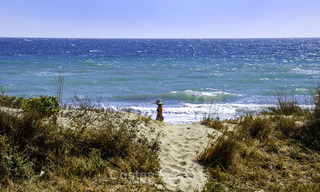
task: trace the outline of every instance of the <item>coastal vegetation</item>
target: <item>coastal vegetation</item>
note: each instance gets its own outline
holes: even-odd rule
[[[159,169],[158,152],[160,142],[156,139],[152,141],[138,134],[136,127],[149,122],[150,118],[146,117],[134,119],[124,118],[121,112],[112,112],[94,109],[90,104],[81,102],[76,105],[82,108],[70,108],[66,110],[61,107],[56,97],[46,96],[34,97],[26,99],[22,98],[10,97],[2,93],[0,99],[0,191],[89,191],[114,190],[127,191],[131,190],[144,191],[157,191],[155,184],[162,183],[157,174]],[[69,125],[72,120],[72,126],[62,126]],[[59,119],[64,119],[62,123]]]
[[[300,107],[294,98],[279,94],[276,95],[278,102],[275,107],[270,107],[259,114],[248,114],[237,119],[228,121],[223,123],[212,117],[206,117],[201,123],[219,129],[223,134],[217,138],[213,138],[211,144],[197,157],[197,161],[205,166],[210,178],[206,185],[204,191],[225,191],[229,190],[244,191],[320,191],[320,185],[320,96],[320,86],[318,85],[313,93],[314,103],[314,108],[308,110]],[[229,130],[231,125],[234,130]]]
[[[129,109],[122,111],[116,111],[99,107],[99,101],[94,101],[89,98],[82,99],[76,96],[73,102],[66,106],[61,103],[61,88],[59,97],[43,96],[27,98],[8,96],[1,92],[0,97],[0,191],[168,191],[158,173],[160,169],[159,155],[160,145],[159,136],[151,129],[159,123],[147,116],[137,115],[133,116]],[[208,115],[200,123],[216,130],[222,133],[210,135],[212,141],[196,158],[197,162],[204,166],[210,177],[203,191],[320,191],[320,84],[313,92],[313,99],[314,107],[310,109],[302,108],[294,98],[286,95],[276,94],[278,103],[274,106],[270,107],[258,114],[249,113],[236,119],[220,121],[219,118]],[[150,134],[156,135],[150,140]],[[145,131],[150,128],[150,132]]]

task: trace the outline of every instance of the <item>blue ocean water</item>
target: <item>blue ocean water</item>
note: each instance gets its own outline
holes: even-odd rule
[[[274,104],[276,98],[272,95],[276,91],[282,91],[293,92],[297,99],[303,103],[310,98],[309,91],[315,87],[320,76],[320,39],[175,39],[72,39],[0,38],[0,82],[8,95],[29,97],[42,94],[56,96],[56,90],[55,81],[60,74],[64,76],[63,100],[67,102],[76,95],[80,97],[99,98],[105,106],[123,106],[146,113],[154,118],[156,107],[153,102],[160,98],[164,103],[164,110],[165,122],[171,124],[196,122],[206,113],[213,113],[220,118],[233,118],[245,112],[258,110],[265,106]]]

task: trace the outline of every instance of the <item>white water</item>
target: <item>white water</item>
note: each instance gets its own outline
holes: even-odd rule
[[[164,123],[169,124],[188,124],[198,122],[202,120],[205,116],[209,116],[214,118],[218,118],[222,120],[228,119],[232,119],[244,114],[247,112],[258,112],[267,107],[267,105],[247,104],[185,104],[184,106],[178,107],[166,107],[164,104],[163,109]],[[156,106],[152,107],[130,107],[133,111],[137,111],[141,112],[141,114],[149,116],[154,119],[156,118]]]

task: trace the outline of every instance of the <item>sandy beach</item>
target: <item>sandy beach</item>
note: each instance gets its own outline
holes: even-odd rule
[[[96,176],[99,180],[105,178],[105,185],[94,184],[96,188],[111,191],[127,190],[132,191],[198,191],[207,190],[210,183],[215,187],[226,188],[226,186],[244,190],[265,188],[256,185],[259,181],[259,175],[263,172],[273,177],[275,181],[282,181],[282,172],[287,172],[290,178],[286,184],[290,187],[294,185],[296,179],[300,179],[302,183],[312,181],[311,177],[317,177],[317,175],[303,177],[299,173],[310,165],[312,170],[317,170],[317,161],[318,155],[300,144],[294,143],[289,137],[294,138],[294,133],[308,122],[305,116],[283,115],[248,115],[234,121],[227,121],[217,122],[223,127],[209,128],[201,123],[168,125],[164,123],[143,115],[131,112],[88,110],[82,110],[74,109],[63,109],[52,116],[41,119],[41,124],[47,125],[51,122],[55,122],[56,128],[81,134],[87,131],[103,130],[108,128],[115,132],[124,128],[135,132],[133,142],[145,145],[150,142],[158,144],[156,160],[157,168],[148,173],[144,172],[131,172],[130,168],[120,172],[117,168],[111,166],[108,170]],[[215,175],[207,169],[208,165],[199,163],[199,155],[211,144],[219,145],[227,142],[236,143],[236,145],[227,145],[223,152],[232,156],[224,156],[225,160],[231,159],[230,164],[233,168],[221,171],[219,167],[215,167],[218,174],[229,174],[230,180],[215,183]],[[6,113],[19,119],[23,117],[25,112],[23,110],[4,107],[0,107],[0,111]],[[296,157],[307,159],[296,164]],[[214,139],[230,138],[230,140],[223,139],[218,142]],[[254,174],[253,170],[257,170],[256,177],[250,176]],[[218,137],[225,133],[227,137]],[[218,155],[214,158],[222,161]],[[308,156],[314,156],[315,162]],[[112,183],[107,183],[107,179],[111,179]],[[260,182],[269,182],[266,178]],[[269,187],[276,187],[271,182]],[[270,138],[262,136],[271,134]],[[130,162],[136,162],[131,159],[126,159]],[[95,179],[89,181],[95,184]],[[146,159],[145,154],[141,159]],[[242,163],[238,168],[237,163]],[[243,183],[242,179],[249,183]],[[231,152],[234,147],[235,153]],[[237,176],[236,174],[242,175],[242,177]],[[56,121],[51,121],[52,117]],[[259,128],[258,133],[255,128]],[[118,160],[113,159],[113,163]],[[246,178],[248,174],[251,178]],[[90,189],[87,185],[85,189]],[[132,152],[136,150],[131,148]]]

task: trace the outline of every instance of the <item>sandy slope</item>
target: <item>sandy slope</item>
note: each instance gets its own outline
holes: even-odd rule
[[[164,136],[160,139],[161,145],[161,151],[159,156],[161,169],[159,173],[166,185],[169,190],[178,191],[193,191],[197,190],[201,191],[206,181],[206,176],[202,168],[199,164],[194,161],[196,156],[206,147],[208,143],[208,139],[207,135],[215,132],[214,129],[207,128],[199,124],[190,124],[186,125],[168,125],[163,127]]]
[[[208,134],[217,133],[219,132],[215,130],[198,124],[166,125],[165,125],[157,121],[151,120],[147,123],[139,122],[135,128],[138,130],[138,135],[145,137],[152,141],[160,135],[160,148],[161,148],[159,156],[160,162],[160,169],[159,174],[164,182],[167,189],[175,191],[193,191],[197,190],[201,191],[206,181],[206,176],[201,166],[197,163],[195,161],[196,156],[208,145]],[[126,119],[134,121],[140,118],[141,116],[131,113],[111,113],[102,116],[93,112],[73,111],[61,111],[58,121],[66,127],[74,127],[73,122],[68,120],[81,116],[82,124],[87,123],[86,128],[92,128],[102,126],[105,119],[112,119],[114,125]]]

